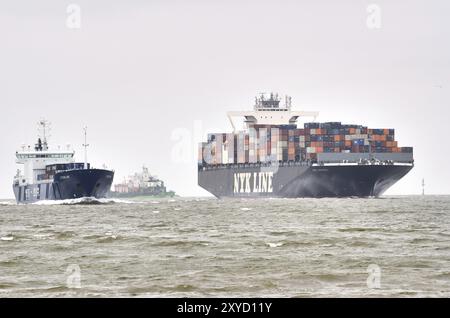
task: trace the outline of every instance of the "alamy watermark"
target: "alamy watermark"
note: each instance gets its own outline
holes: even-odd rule
[[[67,276],[66,280],[66,284],[67,288],[81,288],[81,270],[78,264],[69,264],[65,272]]]
[[[367,6],[366,10],[368,14],[366,21],[367,28],[372,29],[370,30],[376,29],[380,29],[381,27],[381,7],[377,4],[371,4]]]
[[[204,133],[203,126],[203,122],[200,120],[194,120],[192,130],[184,127],[179,127],[174,129],[171,134],[171,139],[174,143],[172,147],[171,154],[171,161],[174,163],[183,163],[190,164],[193,160],[197,160],[198,148],[198,144],[202,139]]]
[[[80,5],[76,4],[72,3],[74,4],[69,4],[66,9],[67,16],[66,21],[66,27],[70,29],[80,29],[81,27],[81,9]]]
[[[369,274],[367,280],[366,279],[367,287],[370,289],[380,289],[381,287],[381,269],[378,265],[374,264],[370,264],[367,269],[367,273]]]
[[[261,172],[271,172],[276,173],[279,168],[279,158],[281,155],[281,149],[280,128],[268,128],[256,129],[251,127],[245,130],[216,134],[208,134],[213,139],[206,142],[203,138],[205,133],[202,120],[195,120],[193,123],[193,129],[182,127],[175,128],[171,134],[172,147],[171,152],[171,162],[178,164],[191,164],[192,162],[200,161],[209,165],[220,164],[235,164],[239,162],[251,160],[250,153],[255,161],[257,157],[266,164],[261,167]],[[252,143],[248,143],[251,139]]]

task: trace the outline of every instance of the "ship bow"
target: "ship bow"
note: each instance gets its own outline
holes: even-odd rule
[[[85,197],[105,198],[109,192],[113,181],[114,173],[113,171],[100,169],[86,169],[82,170],[75,170],[62,172],[55,175],[53,185],[56,199],[71,199]]]

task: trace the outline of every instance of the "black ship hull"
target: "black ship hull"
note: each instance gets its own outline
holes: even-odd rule
[[[290,198],[311,197],[315,198],[326,197],[378,197],[410,171],[414,165],[396,165],[392,164],[382,165],[312,165],[286,164],[278,166],[265,166],[253,164],[243,165],[226,165],[215,167],[199,168],[198,177],[198,184],[218,198],[229,197],[246,197],[250,198],[261,197],[275,197]]]
[[[43,200],[59,200],[74,199],[86,197],[105,198],[110,191],[114,176],[114,171],[99,169],[80,169],[78,170],[70,170],[57,173],[51,181],[42,181],[38,183],[24,186],[14,185],[13,188],[17,203],[31,203]]]

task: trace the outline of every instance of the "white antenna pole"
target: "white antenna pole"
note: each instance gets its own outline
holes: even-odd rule
[[[46,142],[46,121],[44,120],[42,120],[41,125],[42,125],[43,133],[43,142]]]
[[[48,133],[50,130],[50,122],[44,119],[41,119],[39,123],[40,128],[42,131],[42,140],[43,150],[48,150],[48,145],[47,141]],[[40,134],[40,129],[39,132]]]
[[[89,144],[87,144],[87,127],[84,127],[84,133],[85,141],[83,145],[84,149],[85,156],[84,161],[84,169],[88,169],[87,156],[87,146],[88,148]]]

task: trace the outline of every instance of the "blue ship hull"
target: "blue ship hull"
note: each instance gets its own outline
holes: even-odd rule
[[[17,203],[31,203],[43,200],[59,200],[74,199],[86,197],[105,198],[110,191],[114,176],[114,172],[109,170],[97,169],[80,169],[78,170],[69,170],[56,173],[53,180],[45,180],[35,184],[23,185],[14,185],[13,188]]]

